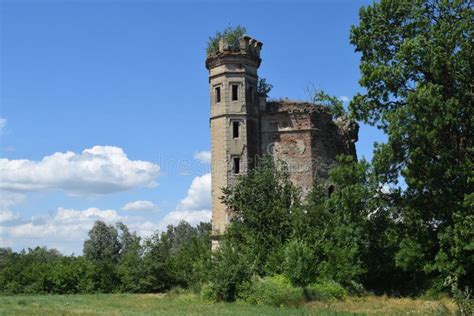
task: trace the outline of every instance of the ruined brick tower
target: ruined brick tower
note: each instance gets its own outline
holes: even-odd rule
[[[230,219],[227,209],[220,199],[222,192],[221,188],[231,186],[237,176],[245,173],[254,166],[262,155],[269,154],[276,158],[285,161],[288,165],[290,179],[306,194],[310,189],[315,181],[326,178],[329,170],[336,162],[336,156],[340,154],[356,155],[355,148],[358,130],[357,124],[346,119],[333,120],[327,108],[305,102],[281,101],[266,102],[265,96],[257,95],[257,70],[261,63],[260,52],[262,43],[248,36],[244,36],[236,43],[229,43],[224,39],[220,39],[218,51],[207,55],[206,66],[209,72],[211,108],[210,115],[211,140],[212,208],[212,220],[213,236],[217,237],[223,233]],[[213,248],[217,247],[218,241],[215,237]]]

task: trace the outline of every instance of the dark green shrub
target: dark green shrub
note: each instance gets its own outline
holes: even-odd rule
[[[347,291],[338,283],[334,281],[330,280],[323,280],[309,285],[306,289],[308,297],[313,300],[323,300],[340,299],[344,299],[347,295]]]
[[[315,274],[312,268],[314,265],[314,259],[312,251],[308,244],[304,241],[300,240],[292,240],[286,244],[284,248],[284,262],[283,267],[284,275],[289,278],[294,285],[299,286],[305,286],[309,284],[312,276]]]
[[[300,304],[305,301],[305,297],[303,289],[292,285],[290,279],[283,275],[274,275],[276,276],[261,278],[255,277],[247,289],[242,291],[242,299],[247,302],[254,304],[260,304],[278,306],[292,306]]]
[[[458,281],[456,277],[448,276],[445,281],[445,285],[451,287],[452,296],[457,306],[458,306],[459,312],[462,316],[474,315],[474,296],[471,289],[466,286],[463,290],[459,288]]]
[[[203,300],[215,301],[218,299],[214,290],[214,288],[212,284],[208,283],[202,285],[200,293],[201,298],[205,299]]]
[[[222,241],[220,250],[214,254],[212,270],[210,274],[210,284],[214,293],[215,300],[224,301],[235,301],[238,296],[241,285],[245,282],[249,281],[251,277],[251,264],[249,259],[251,256],[246,251],[246,249],[232,245],[226,241]]]

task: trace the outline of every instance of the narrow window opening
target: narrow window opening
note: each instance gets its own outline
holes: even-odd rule
[[[240,158],[238,157],[234,157],[233,160],[234,174],[239,174],[240,172]]]
[[[236,121],[234,121],[233,123],[232,121],[233,133],[233,138],[239,138],[239,132],[240,122]]]
[[[220,87],[216,87],[215,90],[215,102],[217,103],[221,102],[221,91]]]
[[[232,85],[232,100],[234,101],[238,100],[238,85]]]

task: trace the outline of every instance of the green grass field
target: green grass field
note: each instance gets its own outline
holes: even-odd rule
[[[240,303],[215,303],[204,301],[195,295],[187,294],[174,295],[154,294],[101,294],[97,295],[6,296],[0,297],[0,315],[447,315],[455,313],[456,308],[452,301],[446,299],[434,301],[426,300],[398,299],[383,297],[350,298],[343,301],[323,302],[310,302],[298,307],[281,307],[257,306]]]

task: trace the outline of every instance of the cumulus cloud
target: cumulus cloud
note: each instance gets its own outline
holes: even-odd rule
[[[25,199],[25,195],[20,193],[6,191],[0,190],[0,209],[7,209],[14,205],[18,204],[24,201]]]
[[[210,163],[211,161],[211,152],[209,151],[199,151],[194,154],[194,158],[200,162],[203,163]]]
[[[130,202],[125,205],[122,209],[126,211],[154,211],[158,210],[158,208],[153,202],[144,200],[139,200],[131,202]]]
[[[192,182],[190,187],[188,190],[187,195],[184,199],[180,201],[178,208],[180,210],[195,210],[210,209],[211,201],[211,174],[209,173],[204,175],[195,177]]]
[[[102,210],[94,207],[83,210],[68,209],[60,207],[54,214],[46,217],[33,218],[18,225],[10,227],[4,227],[4,231],[14,238],[20,238],[22,237],[40,239],[46,237],[67,238],[65,239],[84,237],[82,235],[88,231],[96,220],[104,221],[109,223],[119,221],[124,219],[114,210]]]
[[[19,215],[15,213],[8,209],[4,209],[6,210],[0,210],[0,223],[13,221],[19,218]]]
[[[211,177],[209,173],[194,178],[186,194],[173,211],[167,214],[158,224],[149,215],[128,213],[120,213],[114,209],[101,209],[94,207],[83,209],[77,209],[60,207],[47,215],[24,218],[11,211],[11,207],[21,203],[29,191],[49,189],[61,189],[72,194],[98,194],[118,191],[138,186],[146,186],[152,184],[159,171],[159,167],[149,162],[129,160],[120,148],[96,146],[79,154],[71,152],[54,154],[39,161],[0,159],[0,187],[4,189],[0,191],[0,246],[18,249],[40,245],[58,249],[64,253],[81,253],[84,240],[97,219],[110,224],[120,221],[126,224],[131,231],[136,231],[141,237],[148,237],[158,230],[164,230],[168,224],[177,225],[182,219],[194,226],[202,221],[211,221]],[[152,201],[136,200],[122,206],[122,211],[134,211],[157,210],[157,206]]]
[[[211,174],[210,173],[194,178],[189,189],[188,188],[187,196],[179,202],[177,209],[167,214],[160,224],[162,229],[168,225],[172,224],[174,225],[178,224],[181,220],[185,220],[192,225],[196,225],[200,222],[208,222],[211,218]]]
[[[84,240],[87,238],[87,233],[92,227],[95,221],[100,220],[109,224],[113,224],[120,221],[126,224],[131,231],[135,231],[142,237],[148,236],[158,229],[158,225],[138,216],[121,216],[116,210],[110,209],[103,210],[98,208],[93,207],[82,210],[71,209],[60,207],[50,215],[41,217],[33,217],[29,219],[24,219],[13,225],[6,225],[0,226],[2,233],[2,242],[6,245],[13,245],[21,248],[42,245],[52,248],[56,248],[61,251],[67,253],[81,253]]]
[[[159,175],[159,166],[148,161],[130,160],[121,148],[110,146],[95,146],[80,153],[68,152],[57,152],[38,161],[22,159],[18,160],[0,159],[0,189],[20,192],[50,189],[60,189],[72,194],[80,195],[103,194],[122,191],[141,186],[153,186],[157,184],[153,181]]]
[[[168,225],[176,225],[183,220],[187,222],[191,225],[194,226],[202,222],[209,222],[211,219],[211,210],[181,211],[176,210],[168,213],[161,223],[160,228],[162,229]]]
[[[5,191],[0,190],[0,223],[12,221],[18,219],[19,215],[11,210],[11,207],[16,205],[24,201],[25,195],[23,194]]]
[[[158,223],[153,222],[149,217],[127,214],[126,216],[113,209],[103,209],[92,207],[80,210],[71,208],[60,207],[46,216],[34,216],[30,218],[21,218],[7,208],[24,200],[24,194],[20,193],[10,192],[1,195],[2,209],[0,213],[0,245],[4,247],[13,247],[17,250],[38,245],[57,249],[64,253],[81,253],[84,240],[87,238],[87,234],[97,219],[112,224],[120,221],[126,224],[131,231],[136,231],[141,237],[148,237],[158,230],[164,230],[168,224],[177,225],[180,221],[184,220],[195,226],[201,222],[208,222],[211,218],[211,174],[206,174],[194,178],[185,196],[178,204],[175,210],[169,213]],[[153,207],[156,209],[156,205],[150,201],[138,200],[126,204],[122,209],[128,211],[149,209]]]

